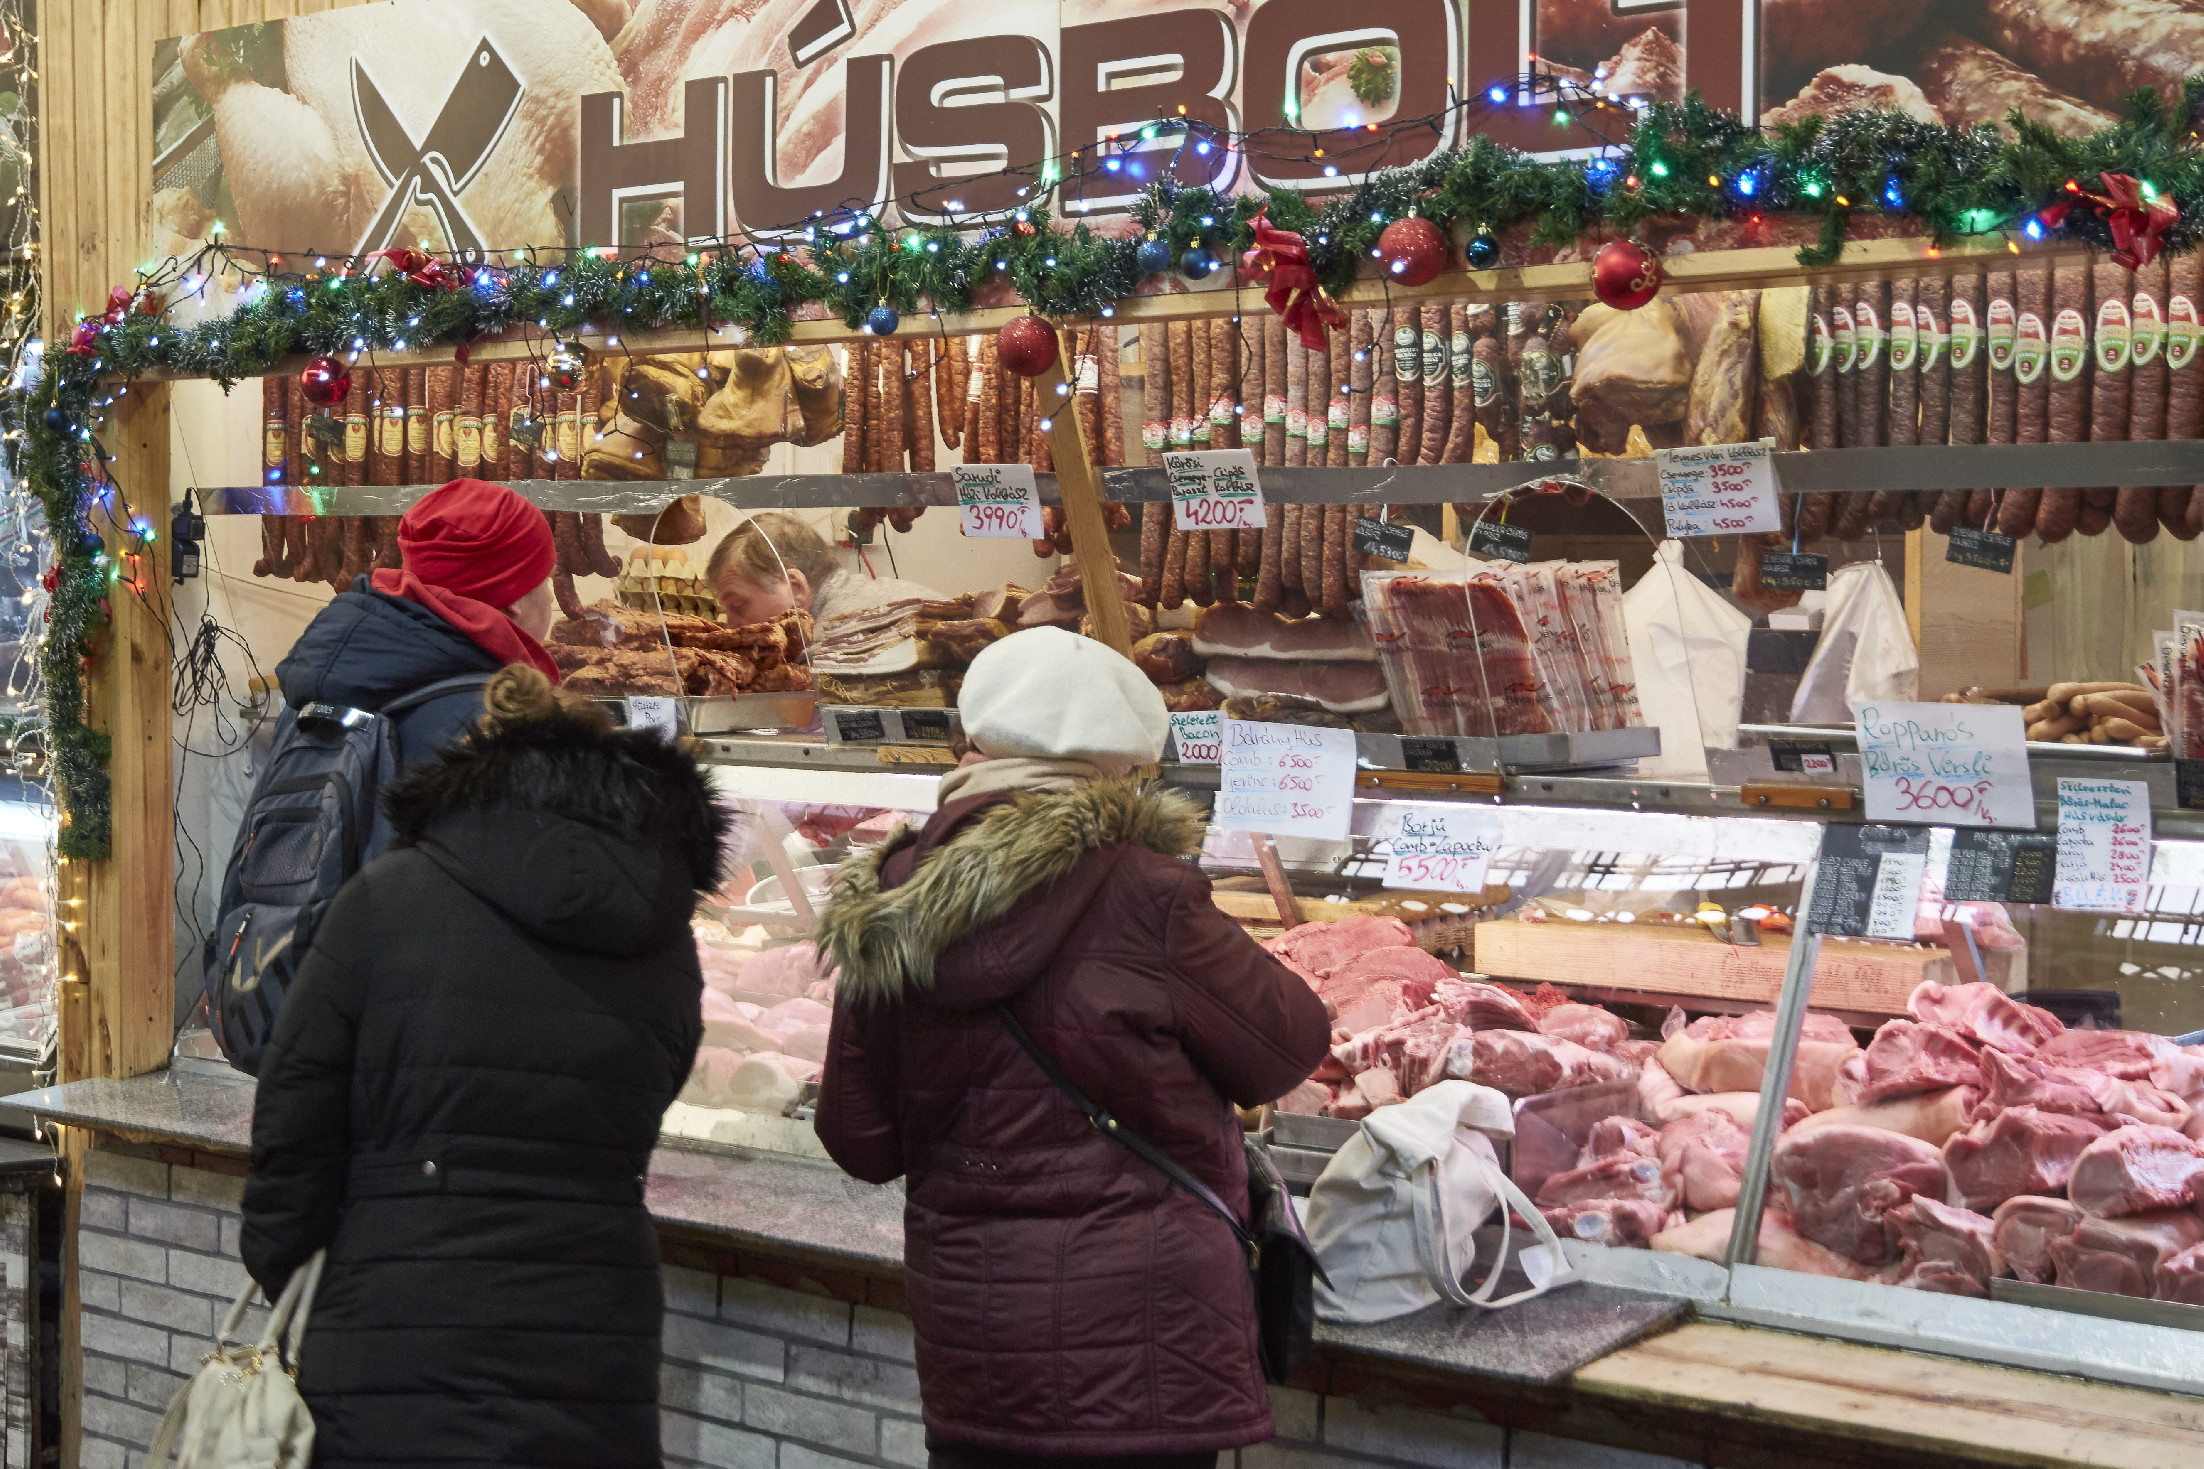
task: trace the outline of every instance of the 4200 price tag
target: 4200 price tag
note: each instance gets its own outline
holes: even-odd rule
[[[1162,456],[1174,507],[1174,525],[1181,530],[1263,528],[1266,524],[1265,511],[1252,452],[1244,448],[1202,451],[1167,452]]]

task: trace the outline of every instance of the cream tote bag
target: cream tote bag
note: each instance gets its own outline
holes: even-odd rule
[[[1402,1103],[1379,1108],[1363,1121],[1359,1133],[1340,1148],[1310,1191],[1306,1229],[1326,1277],[1317,1287],[1318,1318],[1337,1323],[1370,1323],[1408,1314],[1441,1301],[1490,1309],[1506,1307],[1577,1279],[1550,1224],[1498,1165],[1491,1138],[1513,1136],[1513,1119],[1506,1096],[1491,1088],[1452,1079],[1433,1086]],[[1511,1209],[1528,1221],[1537,1242],[1518,1261],[1531,1283],[1529,1289],[1495,1300],[1498,1268],[1474,1292],[1462,1283],[1476,1256],[1473,1234],[1499,1208],[1503,1219],[1502,1257],[1512,1239]]]
[[[258,1288],[249,1284],[227,1313],[198,1372],[175,1397],[157,1429],[144,1463],[155,1469],[166,1469],[173,1450],[179,1469],[307,1469],[311,1456],[315,1427],[294,1382],[300,1346],[326,1254],[319,1251],[294,1274],[275,1303],[257,1346],[243,1347],[232,1341]]]

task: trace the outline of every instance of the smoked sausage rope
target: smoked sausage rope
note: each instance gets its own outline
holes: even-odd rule
[[[1813,286],[1810,305],[1805,372],[1806,409],[1805,444],[1813,450],[1838,447],[1838,383],[1831,315],[1837,300],[1834,286]],[[1834,509],[1834,496],[1823,491],[1802,495],[1797,517],[1796,536],[1800,544],[1816,544],[1828,533]]]
[[[2204,352],[2200,352],[2199,320],[2204,317],[2204,256],[2193,253],[2169,260],[2166,305],[2167,332],[2163,355],[2166,371],[2166,439],[2194,439],[2204,435]],[[2172,487],[2161,491],[2159,514],[2162,522],[2184,540],[2197,536],[2204,511],[2204,497],[2189,487]]]
[[[1347,464],[1352,467],[1365,466],[1371,462],[1373,443],[1373,317],[1377,314],[1367,310],[1358,310],[1351,313],[1348,419],[1346,449]]]
[[[1423,422],[1416,464],[1427,465],[1442,464],[1451,426],[1452,400],[1448,336],[1449,314],[1446,306],[1426,306],[1420,309],[1420,333],[1423,392]]]
[[[1467,463],[1473,460],[1478,419],[1473,354],[1474,341],[1467,306],[1456,304],[1448,307],[1447,366],[1449,421],[1441,462],[1450,464]],[[1503,387],[1501,418],[1502,432],[1494,436],[1500,459],[1519,458],[1519,444],[1511,443],[1508,431],[1516,418]],[[1518,352],[1513,361],[1521,360]]]
[[[2131,441],[2157,441],[2166,438],[2165,309],[2169,272],[2164,256],[2132,275],[2130,285],[2129,407],[2128,436]],[[2186,503],[2184,498],[2171,526],[2161,512],[2162,490],[2151,486],[2138,491],[2146,511],[2163,529],[2186,528]]]
[[[1101,413],[1102,463],[1110,467],[1120,467],[1126,464],[1121,353],[1121,345],[1117,328],[1105,326],[1100,334],[1099,385]]]
[[[1264,319],[1262,329],[1264,345],[1263,432],[1265,451],[1264,462],[1269,465],[1282,465],[1286,462],[1287,444],[1287,388],[1288,358],[1287,339],[1282,318],[1272,314]]]

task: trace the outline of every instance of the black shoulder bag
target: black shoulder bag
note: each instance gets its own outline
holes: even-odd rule
[[[1089,1099],[1041,1048],[1006,1004],[996,1006],[1003,1023],[1015,1041],[1094,1126],[1214,1211],[1227,1223],[1244,1249],[1257,1308],[1259,1354],[1264,1373],[1271,1382],[1284,1383],[1306,1358],[1311,1344],[1314,1318],[1314,1279],[1323,1273],[1304,1232],[1284,1182],[1263,1148],[1252,1142],[1245,1143],[1250,1196],[1247,1226],[1206,1184]]]

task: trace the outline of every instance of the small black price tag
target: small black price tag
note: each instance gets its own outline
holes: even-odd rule
[[[1452,740],[1443,738],[1404,738],[1401,743],[1405,768],[1412,772],[1458,774],[1461,770],[1458,752]]]
[[[1775,740],[1770,742],[1771,759],[1775,770],[1830,777],[1837,775],[1837,764],[1831,745],[1827,742]]]
[[[1823,828],[1819,870],[1815,878],[1806,928],[1813,933],[1911,940],[1929,841],[1928,829],[1832,823]]]
[[[875,710],[848,710],[835,712],[836,727],[840,740],[847,743],[885,740],[886,732],[881,714]]]
[[[907,741],[926,741],[947,744],[951,738],[950,716],[947,710],[907,709],[901,715],[904,736]]]
[[[1776,551],[1767,551],[1762,554],[1760,569],[1761,582],[1764,589],[1775,592],[1801,592],[1826,590],[1828,577],[1828,558],[1823,554]]]
[[[1977,901],[2034,904],[2050,903],[2056,864],[2056,838],[2054,834],[1982,828],[1956,829],[1945,882],[1945,900],[1953,902]]]
[[[1351,538],[1353,549],[1362,554],[1404,563],[1409,557],[1413,542],[1413,528],[1406,524],[1399,524],[1358,516],[1351,521]]]
[[[512,445],[526,449],[532,453],[541,448],[545,440],[547,427],[546,421],[532,416],[517,415],[512,419],[509,434],[509,441]]]
[[[2182,809],[2204,809],[2204,760],[2175,759],[2174,763],[2177,804]]]
[[[1502,559],[1525,564],[1531,560],[1532,533],[1525,527],[1505,524],[1488,519],[1475,522],[1470,532],[1468,544],[1470,552],[1494,559]]]
[[[2014,537],[1963,526],[1954,526],[1948,537],[1946,559],[1949,563],[1975,567],[2009,575],[2013,570],[2017,542]]]

